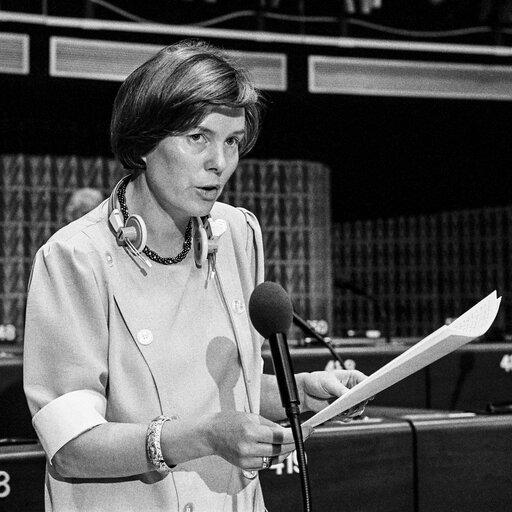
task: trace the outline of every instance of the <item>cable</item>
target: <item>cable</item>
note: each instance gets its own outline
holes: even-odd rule
[[[214,25],[225,21],[242,17],[255,16],[259,15],[265,18],[286,21],[302,22],[325,23],[340,21],[336,17],[320,16],[311,16],[293,15],[265,12],[258,13],[257,11],[244,10],[246,11],[238,11],[204,21],[196,23],[193,25],[206,27]]]
[[[142,23],[154,23],[153,21],[137,16],[106,1],[102,0],[88,0],[93,3],[94,3],[130,20]]]
[[[230,13],[208,20],[196,23],[193,25],[198,26],[207,27],[233,19],[236,19],[242,17],[248,17],[257,15],[257,12],[253,10],[241,10],[243,11],[238,11]]]
[[[272,19],[278,19],[288,21],[298,21],[311,22],[315,23],[318,22],[322,23],[331,22],[339,22],[339,18],[332,16],[318,16],[296,15],[284,14],[264,12],[263,15],[264,17]]]
[[[351,25],[367,28],[381,32],[406,37],[434,38],[452,37],[493,32],[490,27],[481,26],[458,29],[439,31],[422,31],[402,29],[381,25],[357,19],[347,18],[345,22]],[[334,16],[315,16],[282,14],[263,11],[259,12],[255,10],[241,10],[206,20],[188,24],[195,26],[206,27],[213,26],[223,22],[243,17],[260,16],[265,18],[286,21],[306,23],[339,23],[340,19]],[[141,23],[147,23],[151,24],[157,22],[146,19],[116,6],[105,0],[88,0],[129,20]],[[509,34],[510,30],[504,28],[503,32]]]
[[[418,31],[389,27],[368,22],[361,20],[351,19],[347,19],[347,24],[356,25],[395,35],[415,37],[428,38],[454,37],[456,36],[467,35],[492,32],[491,28],[483,26],[479,27],[469,27],[461,29],[457,29],[441,31]]]

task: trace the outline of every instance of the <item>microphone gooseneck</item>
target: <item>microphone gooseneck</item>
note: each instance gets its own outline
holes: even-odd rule
[[[273,364],[282,404],[284,408],[292,430],[296,448],[301,479],[304,508],[306,512],[311,512],[311,498],[308,473],[300,420],[300,402],[291,359],[286,338],[286,333],[289,329],[293,320],[293,306],[285,290],[279,284],[267,281],[257,286],[249,299],[249,316],[256,330],[269,341]]]
[[[305,334],[320,341],[331,353],[334,358],[340,363],[341,368],[345,369],[345,365],[343,360],[335,350],[332,345],[330,338],[324,337],[319,334],[306,320],[301,317],[295,312],[293,312],[293,323],[300,328],[303,332]]]

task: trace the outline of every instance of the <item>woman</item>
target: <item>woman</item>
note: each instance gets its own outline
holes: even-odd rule
[[[46,504],[47,510],[131,510],[264,511],[257,471],[284,457],[294,449],[292,431],[273,422],[284,417],[274,376],[261,375],[261,339],[249,322],[246,307],[252,290],[263,278],[261,231],[252,213],[215,202],[242,156],[254,145],[260,128],[260,99],[247,74],[220,51],[204,43],[187,41],[165,48],[129,76],[118,91],[112,118],[111,137],[114,153],[131,174],[119,183],[110,198],[90,213],[62,229],[41,248],[35,259],[28,296],[24,355],[25,389],[36,430],[47,455]],[[364,377],[360,372],[298,374],[302,410],[318,410]]]

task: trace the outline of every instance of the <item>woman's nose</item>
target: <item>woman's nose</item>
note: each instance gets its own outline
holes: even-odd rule
[[[226,165],[226,158],[223,145],[213,144],[210,147],[210,151],[208,155],[208,159],[206,163],[207,170],[213,171],[217,174],[221,174]]]

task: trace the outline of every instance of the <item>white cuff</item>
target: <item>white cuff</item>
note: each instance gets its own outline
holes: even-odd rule
[[[32,422],[48,458],[51,461],[56,452],[64,445],[84,432],[100,424],[107,422],[105,418],[106,408],[106,398],[98,392],[90,390],[78,390],[64,394],[50,402],[34,415]]]

